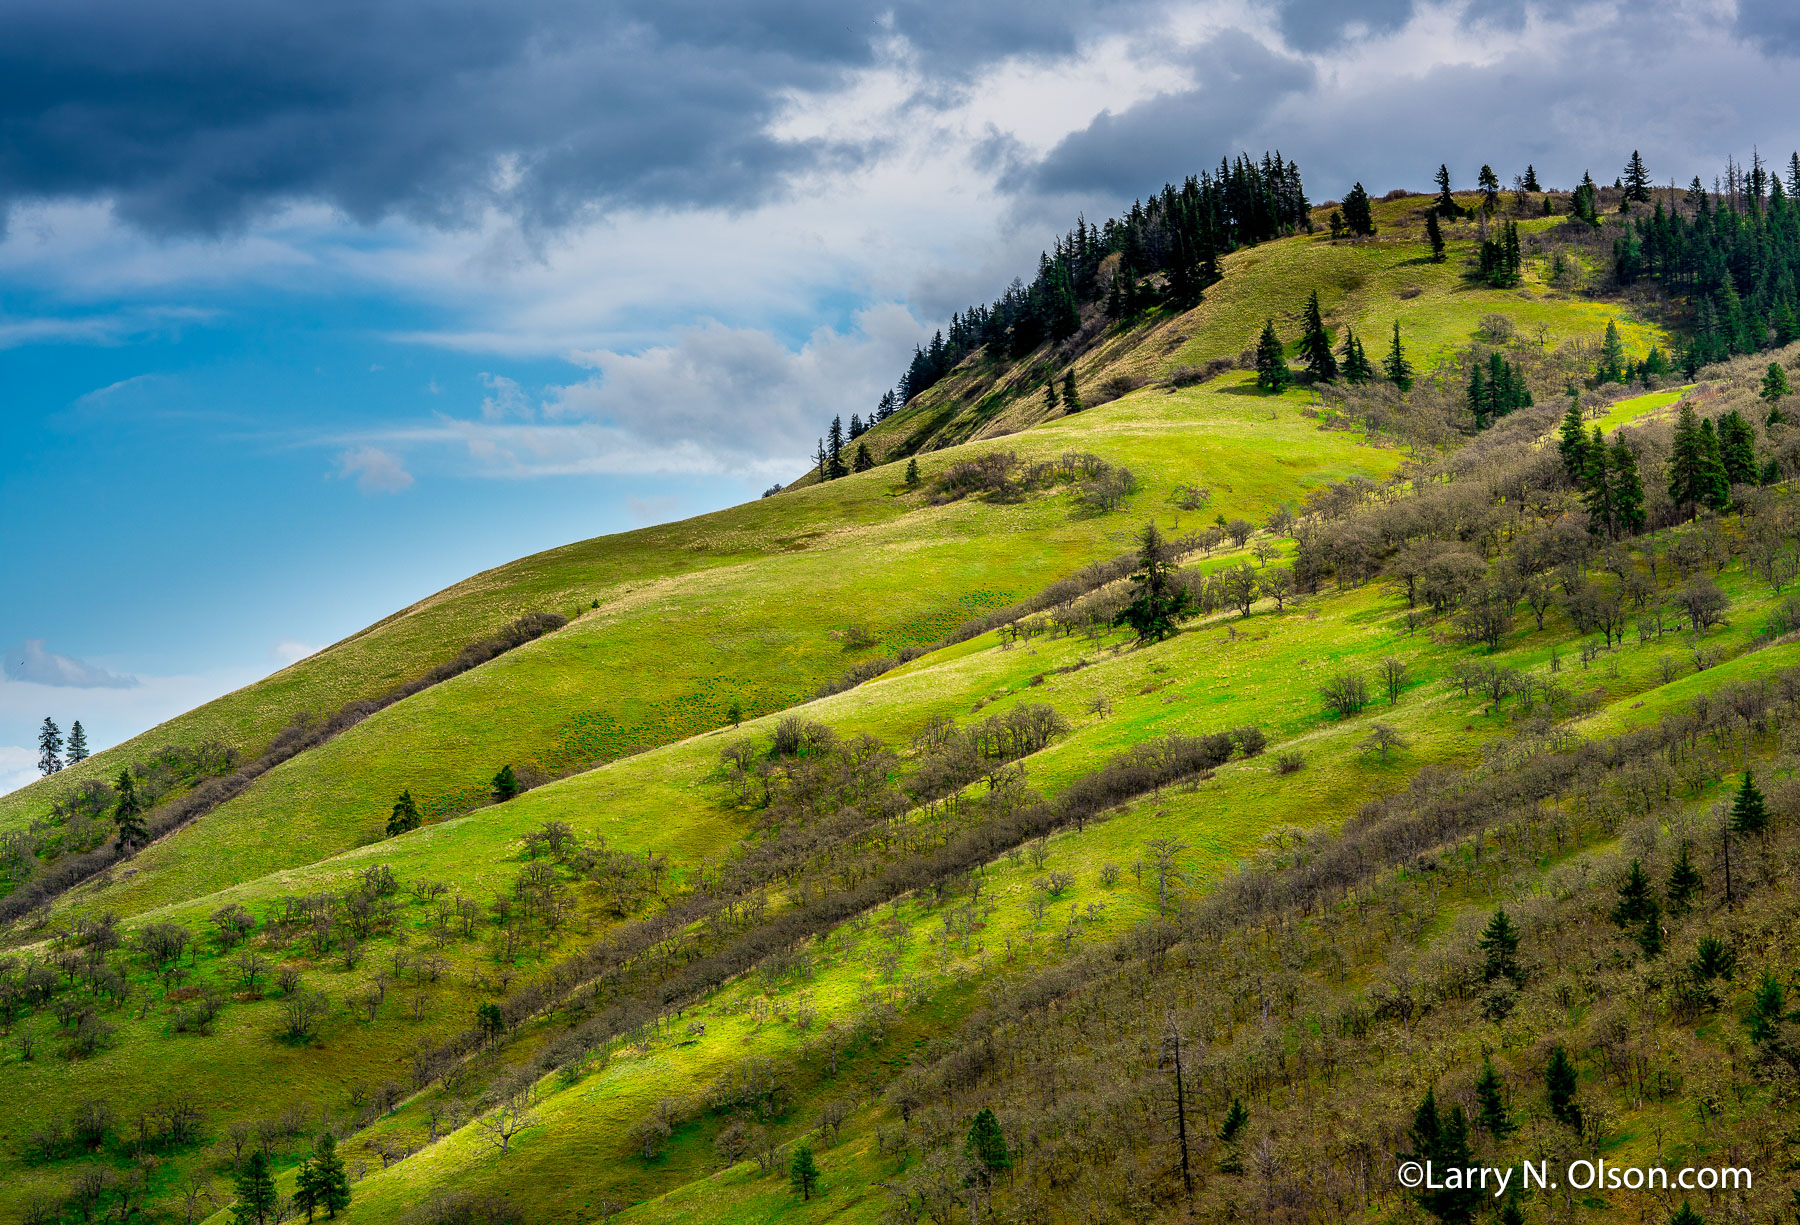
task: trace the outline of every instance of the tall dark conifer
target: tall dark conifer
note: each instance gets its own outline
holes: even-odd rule
[[[1403,393],[1410,391],[1413,384],[1413,369],[1404,352],[1399,323],[1397,319],[1393,325],[1390,349],[1383,363],[1383,372]]]
[[[1442,217],[1454,219],[1460,216],[1462,211],[1455,201],[1451,189],[1451,177],[1446,164],[1441,164],[1434,177],[1438,187],[1438,193],[1433,205],[1433,210]]]
[[[1444,262],[1446,255],[1446,246],[1439,218],[1439,212],[1435,209],[1427,214],[1426,223],[1426,234],[1430,249],[1432,262]]]
[[[1286,363],[1283,345],[1274,331],[1272,319],[1268,319],[1259,337],[1255,352],[1256,383],[1259,388],[1266,391],[1279,393],[1287,388],[1292,380],[1292,375]]]
[[[1315,288],[1309,296],[1305,314],[1304,329],[1300,344],[1300,355],[1315,382],[1330,382],[1336,380],[1339,374],[1339,368],[1333,349],[1331,337],[1324,324],[1317,290]]]

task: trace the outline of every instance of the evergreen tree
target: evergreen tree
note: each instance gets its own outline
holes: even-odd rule
[[[1434,209],[1426,215],[1426,235],[1431,251],[1431,262],[1444,263],[1446,256],[1446,246],[1441,227],[1438,211]]]
[[[859,439],[866,429],[858,414],[853,413],[850,420],[848,432],[848,437],[851,442]]]
[[[1373,377],[1373,367],[1367,358],[1360,341],[1354,334],[1350,326],[1346,323],[1344,331],[1343,357],[1340,369],[1345,382],[1354,385],[1362,385],[1368,383]]]
[[[1607,446],[1599,426],[1595,425],[1592,430],[1586,450],[1586,460],[1581,482],[1581,491],[1584,508],[1589,516],[1589,531],[1597,535],[1611,537],[1617,534],[1618,525],[1616,506],[1614,501],[1611,465]]]
[[[1577,1073],[1564,1046],[1559,1042],[1551,1050],[1545,1073],[1546,1088],[1551,1115],[1557,1121],[1579,1130],[1582,1118],[1579,1106],[1575,1099],[1578,1081]]]
[[[1635,535],[1643,531],[1647,522],[1645,495],[1637,456],[1622,439],[1616,439],[1609,451],[1612,501],[1618,530],[1625,535]]]
[[[1442,1115],[1438,1110],[1434,1090],[1428,1089],[1417,1110],[1409,1135],[1412,1147],[1411,1158],[1440,1171],[1465,1168],[1471,1164],[1466,1119],[1460,1104]],[[1420,1188],[1414,1192],[1415,1201],[1428,1213],[1445,1223],[1466,1223],[1472,1221],[1481,1202],[1481,1191],[1477,1188],[1440,1188]]]
[[[740,698],[734,697],[729,704],[726,714],[726,719],[735,728],[741,725],[744,717],[744,710]]]
[[[1483,164],[1478,175],[1478,185],[1483,195],[1482,208],[1490,216],[1498,209],[1500,184],[1496,174],[1489,165]]]
[[[1274,330],[1272,319],[1267,320],[1256,347],[1255,364],[1257,375],[1257,386],[1263,390],[1278,393],[1284,390],[1292,382],[1292,375],[1286,363],[1283,347]]]
[[[1177,634],[1179,620],[1193,611],[1193,598],[1189,589],[1175,579],[1176,568],[1163,537],[1153,521],[1146,525],[1140,536],[1138,566],[1132,577],[1134,584],[1131,601],[1119,612],[1113,624],[1127,625],[1135,631],[1140,642],[1159,641]]]
[[[319,1205],[319,1190],[317,1184],[317,1173],[312,1158],[305,1158],[295,1172],[295,1188],[292,1200],[292,1207],[298,1212],[304,1212],[306,1221],[310,1224],[315,1218]]]
[[[1478,947],[1484,957],[1484,982],[1505,979],[1518,985],[1523,978],[1517,957],[1520,940],[1519,932],[1502,907],[1496,910],[1478,940]]]
[[[1651,200],[1650,179],[1644,163],[1638,151],[1634,150],[1622,177],[1625,196],[1626,201],[1647,203]]]
[[[1640,923],[1637,939],[1646,959],[1654,959],[1662,953],[1662,915],[1660,906],[1654,897],[1650,897],[1647,902],[1644,915]]]
[[[1084,406],[1077,390],[1073,369],[1065,372],[1062,384],[1062,398],[1064,406],[1066,412],[1072,414],[1082,411]]]
[[[142,802],[136,791],[134,777],[129,769],[121,769],[114,786],[117,797],[112,818],[116,828],[115,846],[121,850],[128,851],[145,843],[148,837],[146,825],[142,817]]]
[[[1574,216],[1596,227],[1600,225],[1598,210],[1598,187],[1591,178],[1591,174],[1584,172],[1583,179],[1572,194],[1571,211]]]
[[[1234,1097],[1220,1128],[1219,1137],[1224,1144],[1235,1144],[1241,1137],[1248,1123],[1250,1116],[1240,1097]]]
[[[1533,165],[1529,164],[1523,177],[1523,187],[1529,192],[1538,192],[1542,190]]]
[[[1383,373],[1404,393],[1410,391],[1413,384],[1413,370],[1404,353],[1401,340],[1400,325],[1396,319],[1393,326],[1391,347],[1383,363]]]
[[[841,455],[846,442],[843,426],[840,418],[834,415],[828,431],[828,452],[830,464],[836,467],[841,467]]]
[[[1495,1139],[1502,1139],[1517,1129],[1509,1118],[1504,1099],[1504,1088],[1502,1080],[1489,1057],[1484,1059],[1482,1071],[1475,1084],[1475,1094],[1478,1111],[1477,1122],[1480,1128]]]
[[[1626,378],[1624,349],[1614,320],[1609,320],[1603,338],[1598,366],[1596,372],[1596,381],[1601,384],[1624,382]]]
[[[1361,183],[1357,182],[1345,197],[1342,207],[1344,221],[1351,235],[1373,236],[1376,232],[1369,195]]]
[[[1777,362],[1770,362],[1760,385],[1759,395],[1770,407],[1771,415],[1776,412],[1781,399],[1790,393],[1790,385],[1783,367]]]
[[[1690,516],[1705,495],[1704,480],[1705,456],[1701,441],[1699,424],[1691,404],[1683,402],[1673,431],[1671,453],[1668,462],[1669,496],[1677,506],[1689,508]]]
[[[1611,912],[1612,921],[1622,928],[1642,921],[1653,898],[1650,882],[1638,859],[1633,859],[1624,880],[1618,888],[1618,900]]]
[[[268,1156],[259,1148],[253,1152],[244,1169],[237,1177],[235,1183],[236,1202],[232,1210],[233,1225],[263,1225],[274,1218],[277,1201],[277,1192],[270,1172]]]
[[[387,835],[391,837],[418,828],[422,819],[420,811],[409,790],[404,790],[393,804],[386,828]]]
[[[1667,889],[1670,911],[1677,915],[1685,914],[1703,886],[1703,878],[1692,863],[1688,843],[1684,841],[1681,845],[1675,862],[1671,868]]]
[[[1569,407],[1565,413],[1559,431],[1558,449],[1562,462],[1565,475],[1571,483],[1579,484],[1587,467],[1588,436],[1577,396],[1571,395]]]
[[[1055,380],[1051,379],[1044,384],[1044,406],[1047,411],[1053,412],[1059,407],[1060,403],[1056,390]]]
[[[912,456],[909,460],[905,475],[905,482],[908,489],[916,490],[921,485],[921,478],[916,458]]]
[[[492,797],[495,802],[506,802],[519,794],[520,788],[515,771],[510,763],[503,766],[492,780]]]
[[[68,735],[67,748],[67,763],[72,765],[84,760],[90,755],[85,731],[80,721],[76,720],[72,725]]]
[[[1719,417],[1717,431],[1721,460],[1728,485],[1751,485],[1757,483],[1758,473],[1755,454],[1755,429],[1735,408]]]
[[[1724,512],[1731,504],[1730,489],[1718,436],[1710,419],[1702,419],[1699,428],[1699,440],[1701,455],[1699,482],[1700,502],[1716,512]]]
[[[1332,382],[1339,376],[1339,367],[1333,350],[1332,341],[1323,321],[1317,290],[1311,291],[1306,309],[1304,329],[1300,344],[1300,355],[1315,382]]]
[[[1434,177],[1438,187],[1438,193],[1433,205],[1433,212],[1445,218],[1458,218],[1462,211],[1455,201],[1451,189],[1451,177],[1446,164],[1441,164]]]
[[[855,472],[865,472],[876,466],[865,442],[859,442],[854,461],[853,467]]]
[[[811,1195],[817,1190],[820,1178],[820,1173],[810,1147],[803,1144],[797,1148],[789,1168],[790,1187],[793,1191],[802,1194],[803,1200],[810,1200]]]
[[[1002,1131],[996,1117],[991,1109],[983,1108],[972,1121],[965,1143],[965,1157],[989,1179],[1011,1169],[1013,1163]]]
[[[1705,1217],[1694,1209],[1688,1199],[1684,1198],[1682,1205],[1669,1219],[1669,1225],[1706,1225]]]
[[[321,1135],[315,1147],[311,1163],[317,1190],[317,1206],[325,1211],[328,1217],[335,1218],[338,1212],[347,1208],[351,1201],[351,1193],[346,1168],[336,1149],[335,1138],[328,1132]]]
[[[1733,801],[1731,812],[1731,827],[1737,832],[1760,835],[1768,829],[1768,816],[1764,798],[1754,783],[1752,774],[1747,770],[1743,776],[1740,789]]]
[[[46,777],[63,769],[61,754],[64,742],[59,728],[52,718],[46,716],[40,726],[38,741],[40,752],[38,766],[41,775]]]
[[[1492,399],[1487,378],[1483,368],[1479,363],[1472,367],[1466,393],[1466,404],[1475,419],[1477,428],[1485,428],[1490,422],[1492,411]]]
[[[1519,1205],[1517,1194],[1509,1192],[1501,1209],[1499,1219],[1500,1225],[1526,1225],[1525,1217]]]

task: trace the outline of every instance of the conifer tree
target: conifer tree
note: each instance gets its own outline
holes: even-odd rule
[[[1738,410],[1732,409],[1719,417],[1717,431],[1722,465],[1728,485],[1751,485],[1756,483],[1758,475],[1756,462],[1754,429]]]
[[[328,1217],[335,1218],[338,1212],[347,1208],[351,1201],[351,1193],[346,1169],[342,1158],[337,1154],[335,1138],[328,1132],[321,1135],[315,1147],[311,1163],[313,1167],[318,1207],[323,1209]]]
[[[1609,451],[1612,499],[1618,530],[1625,535],[1635,535],[1643,531],[1647,521],[1645,494],[1637,457],[1623,439],[1616,439]]]
[[[1563,464],[1564,474],[1571,483],[1579,484],[1587,466],[1587,448],[1588,436],[1577,396],[1571,394],[1569,407],[1566,411],[1559,429],[1558,450]]]
[[[1638,151],[1634,150],[1622,177],[1622,182],[1625,193],[1624,199],[1633,202],[1649,202],[1651,198],[1650,187],[1650,179],[1644,163]]]
[[[418,828],[421,823],[421,815],[417,805],[409,790],[403,790],[392,806],[390,817],[387,822],[386,831],[390,837]]]
[[[1362,385],[1368,383],[1373,376],[1373,367],[1367,358],[1360,340],[1354,334],[1350,326],[1346,323],[1341,370],[1342,376],[1347,383],[1354,385]]]
[[[905,475],[905,482],[908,489],[917,489],[921,483],[921,478],[916,458],[912,456],[909,460]]]
[[[1461,215],[1461,209],[1455,202],[1451,189],[1451,177],[1446,164],[1441,164],[1434,177],[1439,189],[1433,205],[1433,211],[1442,217],[1455,219]]]
[[[1782,398],[1789,394],[1791,389],[1784,368],[1777,362],[1770,362],[1760,384],[1759,397],[1769,405],[1771,416],[1775,413]]]
[[[64,742],[58,725],[47,715],[40,726],[38,737],[38,746],[40,750],[38,765],[41,775],[46,777],[59,771],[64,767],[61,753]]]
[[[1495,1139],[1502,1139],[1515,1130],[1516,1126],[1509,1118],[1504,1099],[1504,1085],[1489,1056],[1484,1059],[1482,1071],[1475,1084],[1475,1094],[1478,1111],[1477,1122],[1481,1129]]]
[[[1661,907],[1653,896],[1648,899],[1636,938],[1646,959],[1654,959],[1661,955],[1662,949],[1662,918]]]
[[[844,430],[841,420],[838,416],[833,416],[828,432],[828,452],[831,462],[835,464],[839,461],[845,442]]]
[[[1487,379],[1482,366],[1477,364],[1472,367],[1466,394],[1466,404],[1474,418],[1477,428],[1485,428],[1489,423],[1492,407],[1492,402]]]
[[[965,1156],[989,1178],[999,1175],[1012,1168],[1013,1163],[1001,1128],[992,1110],[984,1107],[973,1119],[965,1141]]]
[[[1584,508],[1589,516],[1589,531],[1597,535],[1611,537],[1617,533],[1617,516],[1613,496],[1611,465],[1607,446],[1600,428],[1597,424],[1592,430],[1586,450],[1586,461],[1581,481],[1581,491]]]
[[[789,1169],[790,1188],[794,1191],[801,1194],[804,1200],[810,1200],[811,1195],[817,1190],[820,1178],[820,1174],[811,1148],[803,1144],[797,1148]]]
[[[1764,798],[1754,783],[1752,774],[1747,770],[1743,776],[1740,789],[1733,801],[1731,812],[1731,825],[1735,832],[1760,835],[1768,829],[1768,816]]]
[[[1704,497],[1703,473],[1705,461],[1699,424],[1691,404],[1684,402],[1680,407],[1673,432],[1671,453],[1668,461],[1669,497],[1677,506],[1686,507],[1691,515]]]
[[[1193,598],[1189,588],[1175,580],[1176,566],[1168,554],[1167,543],[1153,521],[1146,525],[1139,539],[1138,565],[1132,576],[1134,585],[1130,602],[1117,614],[1114,624],[1129,626],[1143,643],[1160,641],[1178,633],[1178,621],[1193,610]]]
[[[1397,319],[1393,325],[1391,346],[1383,364],[1383,372],[1403,393],[1410,391],[1413,384],[1413,368],[1404,355],[1399,324]]]
[[[1484,982],[1503,978],[1517,985],[1522,976],[1517,957],[1520,940],[1519,931],[1501,907],[1496,910],[1478,940],[1478,946],[1484,957]]]
[[[1292,380],[1291,372],[1286,364],[1283,347],[1274,330],[1272,319],[1267,320],[1256,347],[1255,366],[1257,373],[1257,386],[1263,390],[1278,393],[1288,387]]]
[[[1621,928],[1641,922],[1647,912],[1647,906],[1653,899],[1650,882],[1638,859],[1632,859],[1627,874],[1618,889],[1618,899],[1611,912],[1612,921]]]
[[[1069,414],[1081,412],[1084,406],[1077,390],[1073,370],[1071,369],[1064,374],[1062,386],[1062,398],[1065,410]]]
[[[861,420],[859,414],[853,413],[850,419],[848,434],[848,440],[854,441],[860,438],[867,428]]]
[[[1546,1090],[1551,1114],[1555,1120],[1579,1131],[1582,1118],[1579,1106],[1575,1099],[1578,1082],[1578,1076],[1564,1046],[1559,1042],[1551,1050],[1545,1073]]]
[[[1439,218],[1439,212],[1435,209],[1427,214],[1426,223],[1426,235],[1431,251],[1431,262],[1443,263],[1446,256],[1446,247]]]
[[[1317,291],[1315,288],[1309,296],[1305,314],[1304,330],[1300,343],[1300,354],[1315,382],[1332,382],[1338,377],[1339,369],[1332,345],[1331,337],[1324,324]]]
[[[1483,164],[1478,175],[1478,185],[1483,195],[1482,208],[1490,216],[1497,210],[1499,203],[1499,181],[1491,166]]]
[[[1357,181],[1346,195],[1342,205],[1342,210],[1345,223],[1351,235],[1372,236],[1377,232],[1372,215],[1372,207],[1369,195],[1361,183]]]
[[[1448,1112],[1439,1114],[1433,1089],[1428,1089],[1417,1110],[1409,1133],[1412,1149],[1410,1156],[1415,1161],[1429,1164],[1433,1170],[1461,1169],[1471,1164],[1466,1117],[1460,1105],[1452,1106]],[[1425,1211],[1446,1224],[1471,1222],[1481,1201],[1481,1191],[1473,1187],[1448,1187],[1436,1182],[1413,1192],[1415,1200]]]
[[[1046,381],[1044,388],[1044,406],[1046,410],[1053,412],[1058,408],[1060,403],[1056,390],[1055,379]]]
[[[68,735],[67,748],[67,763],[72,765],[84,760],[89,756],[89,752],[85,730],[81,722],[77,719],[72,725]]]
[[[142,802],[136,791],[134,777],[129,769],[121,769],[114,786],[117,799],[114,806],[113,819],[116,830],[115,846],[120,850],[128,851],[147,842],[147,829],[142,817]]]
[[[1669,1219],[1669,1225],[1706,1225],[1705,1217],[1701,1214],[1694,1210],[1689,1199],[1684,1198],[1681,1207],[1672,1214]]]
[[[520,788],[515,771],[510,763],[503,766],[492,779],[492,796],[495,802],[505,802],[519,795]]]
[[[1691,861],[1689,845],[1684,841],[1681,845],[1676,859],[1671,868],[1667,889],[1670,912],[1678,915],[1685,914],[1703,886],[1703,878]]]
[[[865,442],[859,442],[855,456],[853,467],[855,472],[862,472],[870,470],[876,465]]]
[[[270,1172],[268,1156],[259,1147],[253,1153],[235,1182],[236,1201],[232,1209],[232,1225],[263,1225],[274,1218],[278,1195]]]
[[[1537,192],[1542,190],[1533,165],[1528,164],[1523,177],[1523,185],[1526,191]]]
[[[1699,445],[1701,456],[1699,479],[1700,502],[1716,512],[1724,512],[1731,504],[1730,489],[1718,436],[1710,419],[1702,419],[1699,428]]]
[[[1625,354],[1615,321],[1609,319],[1603,339],[1595,380],[1600,384],[1625,382]]]

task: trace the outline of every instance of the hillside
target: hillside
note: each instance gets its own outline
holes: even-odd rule
[[[0,1220],[228,1220],[235,1186],[265,1161],[283,1198],[327,1131],[346,1165],[347,1221],[1469,1220],[1451,1201],[1415,1202],[1395,1181],[1406,1154],[1455,1155],[1421,1102],[1477,1120],[1465,1149],[1487,1159],[1753,1165],[1755,1187],[1695,1204],[1713,1219],[1769,1219],[1788,1204],[1793,1141],[1768,1126],[1800,1067],[1785,1001],[1800,913],[1787,870],[1800,843],[1797,436],[1758,396],[1769,364],[1800,366],[1796,344],[1658,372],[1636,363],[1698,348],[1693,296],[1623,282],[1604,254],[1633,217],[1578,221],[1560,192],[1552,216],[1520,216],[1517,285],[1481,279],[1476,246],[1504,220],[1445,219],[1446,259],[1431,259],[1424,196],[1374,201],[1372,238],[1333,238],[1329,219],[1226,252],[1200,298],[1111,319],[1096,288],[1069,334],[1015,358],[979,347],[860,436],[877,465],[688,521],[564,547],[476,576],[262,682],[0,801],[0,832],[35,839],[6,882],[15,897],[111,831],[104,810],[70,809],[79,787],[137,763],[167,789],[152,817],[208,784],[153,760],[157,748],[217,741],[252,760],[296,718],[382,697],[97,874],[51,892],[12,925],[0,967]],[[1308,294],[1338,341],[1352,328],[1378,362],[1397,323],[1417,380],[1258,386],[1257,339],[1270,321],[1296,366]],[[1669,1197],[1609,1188],[1511,1200],[1532,1221],[1665,1219]],[[1685,502],[1669,486],[1703,420],[1726,470]],[[1477,369],[1530,391],[1487,421],[1468,408]],[[559,615],[459,668],[431,672],[530,613]],[[1731,819],[1748,771],[1762,788],[1766,824]],[[1082,409],[1049,408],[1042,387],[1072,371]],[[419,803],[418,828],[385,829],[403,790]],[[1606,378],[1609,324],[1635,381]],[[496,797],[503,765],[526,786]]]

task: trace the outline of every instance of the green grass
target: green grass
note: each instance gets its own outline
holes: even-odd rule
[[[1651,392],[1617,401],[1610,407],[1608,412],[1593,423],[1605,433],[1609,433],[1624,425],[1638,423],[1647,418],[1658,415],[1662,410],[1677,404],[1695,385],[1689,384],[1681,387]]]

